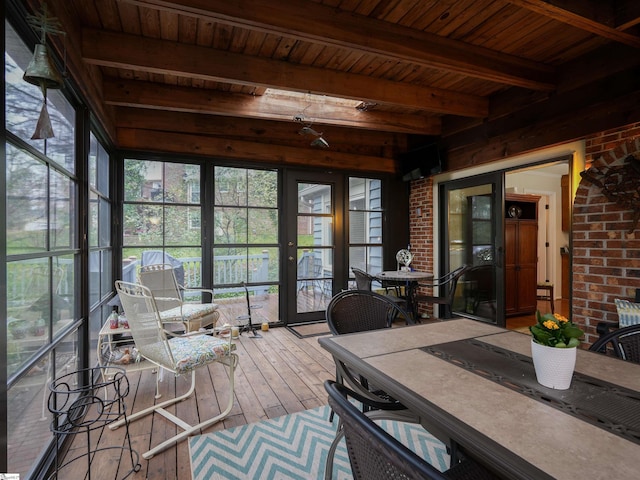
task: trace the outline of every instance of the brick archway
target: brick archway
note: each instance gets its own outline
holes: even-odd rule
[[[617,322],[618,318],[614,303],[615,298],[634,299],[635,289],[640,287],[640,224],[630,233],[633,224],[634,210],[625,209],[605,197],[598,186],[592,184],[583,178],[578,187],[574,201],[572,234],[573,248],[572,320],[584,327],[587,334],[586,343],[591,344],[597,337],[596,326],[599,321]],[[640,159],[640,137],[622,142],[595,159],[591,168],[609,167],[622,164],[627,156],[631,154]]]

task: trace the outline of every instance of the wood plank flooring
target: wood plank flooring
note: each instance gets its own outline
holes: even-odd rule
[[[240,362],[237,369],[234,407],[229,417],[202,433],[215,431],[313,408],[327,403],[323,384],[325,380],[335,378],[335,368],[332,358],[318,343],[318,337],[298,338],[286,328],[279,327],[262,333],[262,338],[254,338],[246,334],[241,335],[236,344]],[[191,423],[213,416],[223,408],[229,385],[227,371],[220,363],[198,370],[195,395],[170,409]],[[187,442],[183,441],[148,460],[141,460],[142,470],[129,477],[136,480],[192,479]],[[133,447],[141,454],[177,432],[176,427],[158,414],[131,423],[129,429]],[[150,370],[129,373],[130,392],[127,398],[127,411],[138,411],[154,403],[156,373]],[[96,456],[91,468],[91,480],[112,480],[123,477],[130,465],[130,459],[118,449]],[[114,431],[107,429],[92,434],[91,444],[123,446],[125,429],[122,427]],[[161,386],[162,400],[188,389],[189,380],[165,374]],[[72,479],[83,478],[87,468],[85,460],[79,460],[64,470],[60,479]],[[77,435],[66,458],[86,451],[86,436]]]
[[[326,404],[326,394],[323,387],[324,380],[335,378],[335,368],[332,358],[318,343],[318,337],[299,338],[285,328],[279,327],[262,333],[262,338],[254,338],[247,334],[242,334],[237,342],[239,365],[237,369],[234,408],[227,418],[202,433],[210,432],[293,413]],[[219,412],[223,405],[229,387],[227,369],[217,363],[197,372],[196,395],[173,407],[171,411],[176,412],[189,422],[194,424]],[[183,441],[148,460],[141,459],[142,470],[128,478],[139,480],[191,479],[190,464],[187,442]],[[140,454],[178,432],[177,428],[158,414],[131,423],[129,430],[133,446]],[[130,392],[127,398],[127,411],[138,411],[154,403],[157,374],[150,370],[129,373]],[[123,477],[130,465],[129,458],[118,449],[109,453],[96,456],[91,468],[91,480],[113,480]],[[111,446],[124,444],[124,427],[113,431],[108,429],[92,434],[91,445]],[[160,387],[163,400],[188,389],[188,380],[165,375]],[[86,462],[81,459],[65,470],[60,479],[72,479],[83,478],[87,468]],[[508,328],[517,328],[535,323],[534,316],[508,318]],[[78,435],[66,457],[86,451],[86,437]],[[568,301],[556,301],[555,310],[567,315]],[[548,310],[548,304],[538,306],[543,312]],[[396,322],[393,327],[404,327],[404,322]]]

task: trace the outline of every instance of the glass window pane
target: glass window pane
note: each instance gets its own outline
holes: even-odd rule
[[[9,23],[5,21],[5,32],[7,48],[5,54],[5,100],[6,126],[9,131],[36,148],[41,152],[44,152],[44,142],[40,140],[30,140],[35,130],[43,102],[42,90],[37,86],[28,83],[23,80],[23,75],[33,55],[31,51],[18,36]]]
[[[192,221],[199,218],[200,207],[165,206],[164,210],[165,214],[164,224],[165,232],[166,245],[201,245],[201,236],[200,221],[194,222]]]
[[[365,243],[366,239],[365,238],[366,225],[365,220],[365,211],[349,211],[349,243]]]
[[[69,178],[53,170],[51,171],[50,198],[50,209],[51,213],[50,226],[50,249],[71,248],[75,246],[75,215],[74,208],[76,204],[75,199],[75,183]]]
[[[52,312],[53,332],[54,336],[68,326],[75,318],[75,302],[77,289],[75,280],[74,255],[67,255],[52,258],[53,269],[53,285]]]
[[[331,245],[332,243],[331,235],[333,218],[325,216],[320,217],[308,216],[298,216],[298,238],[297,245],[303,247],[307,246],[326,245]]]
[[[61,90],[47,90],[47,104],[53,130],[55,136],[46,140],[46,155],[55,162],[71,172],[75,172],[75,111],[66,99]]]
[[[217,207],[214,210],[214,242],[226,244],[236,244],[234,243],[246,244],[247,240],[247,212],[246,208]]]
[[[110,159],[108,154],[100,142],[97,145],[97,190],[103,195],[108,197],[110,194],[109,187],[110,189],[110,176],[109,171]]]
[[[107,295],[112,291],[114,287],[112,275],[112,252],[109,250],[104,250],[101,252],[102,254],[101,287],[100,291],[103,298]]]
[[[248,252],[246,248],[214,248],[213,252],[214,258],[214,288],[220,285],[235,285],[248,281]]]
[[[278,239],[278,211],[274,209],[248,209],[248,219],[248,243],[252,244],[261,243],[277,243]]]
[[[101,297],[101,289],[100,285],[101,279],[101,251],[97,250],[89,253],[89,263],[90,275],[89,280],[90,306],[96,305],[99,301]]]
[[[125,161],[125,201],[134,201],[163,202],[163,162],[144,161],[127,159]]]
[[[111,245],[111,204],[104,198],[100,198],[99,205],[99,221],[98,225],[99,235],[99,246],[106,247]]]
[[[179,261],[181,265],[176,272],[178,283],[186,287],[201,287],[204,285],[202,277],[202,266],[201,249],[199,245],[197,247],[181,248],[172,247],[165,250],[166,253]]]
[[[252,279],[255,278],[255,282],[267,281],[270,282],[275,282],[279,280],[279,270],[280,260],[278,247],[273,247],[269,248],[265,248],[261,249],[260,253],[262,256],[255,267],[254,273],[252,273]],[[265,279],[264,275],[264,270],[265,266],[263,262],[267,262],[267,275]],[[278,316],[273,318],[279,318]]]
[[[6,198],[7,204],[6,219],[7,255],[45,251],[48,233],[47,214],[48,199],[47,194],[47,167],[43,164],[24,152],[19,150],[8,144],[7,149],[7,187]]]
[[[7,459],[8,472],[20,473],[22,478],[27,478],[26,474],[31,468],[53,438],[49,428],[50,424],[50,417],[46,409],[45,403],[49,393],[47,386],[52,372],[51,360],[53,352],[45,357],[36,365],[32,368],[29,374],[14,384],[7,393],[7,408],[9,413],[6,424],[8,436],[11,440],[8,444]],[[9,344],[9,348],[19,350],[21,346]],[[12,352],[9,356],[10,366],[14,355],[20,355]]]
[[[145,204],[125,204],[123,210],[124,217],[123,222],[123,228],[124,236],[123,241],[125,246],[142,245],[162,245],[163,235],[163,228],[162,207]]]
[[[88,236],[88,242],[90,247],[94,247],[98,245],[98,235],[99,221],[98,223],[99,210],[98,195],[94,192],[89,192],[89,217],[88,221],[89,225]]]
[[[277,184],[278,177],[276,171],[260,170],[248,170],[248,205],[252,206],[256,206],[277,208]]]
[[[98,142],[92,131],[90,134],[90,141],[88,159],[88,178],[90,187],[97,188],[97,168],[98,146]]]
[[[164,201],[170,203],[199,203],[199,189],[200,179],[199,168],[195,168],[191,165],[176,163],[166,163],[164,170],[164,178],[165,196]],[[197,190],[198,194],[197,199],[193,202],[193,186],[197,184]]]
[[[298,183],[298,213],[332,213],[331,185]]]
[[[247,205],[247,170],[243,169],[226,167],[215,167],[215,205],[242,206]]]

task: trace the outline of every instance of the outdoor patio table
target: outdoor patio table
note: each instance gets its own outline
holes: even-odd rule
[[[402,284],[405,286],[406,304],[406,311],[412,315],[414,320],[418,320],[416,305],[414,301],[415,292],[418,286],[420,281],[433,280],[433,274],[429,272],[394,270],[393,270],[388,271],[383,271],[373,276],[384,285],[390,282],[396,284]]]
[[[464,319],[454,319],[421,325],[320,338],[319,343],[337,359],[344,362],[420,416],[423,424],[441,439],[455,441],[466,453],[504,478],[515,479],[637,478],[637,460],[640,456],[640,365],[580,349],[577,353],[576,372],[569,390],[553,390],[537,384],[530,356],[531,336],[506,330],[490,324]]]

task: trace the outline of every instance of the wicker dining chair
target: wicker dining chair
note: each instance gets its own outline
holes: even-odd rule
[[[438,288],[438,294],[426,295],[416,295],[413,301],[417,304],[421,303],[442,305],[444,308],[444,318],[452,318],[453,303],[458,282],[465,273],[471,269],[471,266],[465,264],[435,280],[432,284],[425,285],[421,284],[420,287],[425,287],[433,290]]]
[[[393,318],[399,315],[406,315],[404,310],[395,302],[387,297],[368,290],[346,290],[334,296],[327,307],[326,316],[329,328],[333,334],[338,335],[387,328],[391,327]],[[369,402],[362,403],[363,411],[370,411],[372,406],[385,412],[385,418],[414,423],[419,423],[419,418],[408,411],[405,406],[370,384],[364,377],[350,368],[343,362],[334,358],[334,362],[336,366],[336,382],[346,384]],[[341,437],[337,436],[330,448],[327,458],[327,475],[332,471],[334,454]],[[329,419],[333,421],[333,410]]]
[[[640,325],[632,325],[617,329],[606,334],[601,337],[591,346],[589,350],[605,354],[636,363],[640,363]]]
[[[350,267],[355,277],[356,286],[358,290],[364,290],[373,291],[372,286],[373,282],[376,280],[374,276],[363,270],[355,267]],[[407,299],[400,295],[400,289],[397,285],[392,288],[394,293],[389,293],[390,288],[383,286],[385,293],[384,295],[402,308],[406,310]],[[409,318],[406,318],[407,322],[409,323]]]
[[[467,458],[443,473],[397,440],[374,422],[370,415],[362,413],[347,397],[350,397],[363,402],[367,400],[344,386],[332,381],[326,381],[324,385],[329,395],[329,405],[340,418],[342,431],[340,432],[344,436],[354,480],[382,480],[397,479],[412,480],[416,479],[443,480],[449,479],[470,480],[492,480],[498,478],[479,464]]]

